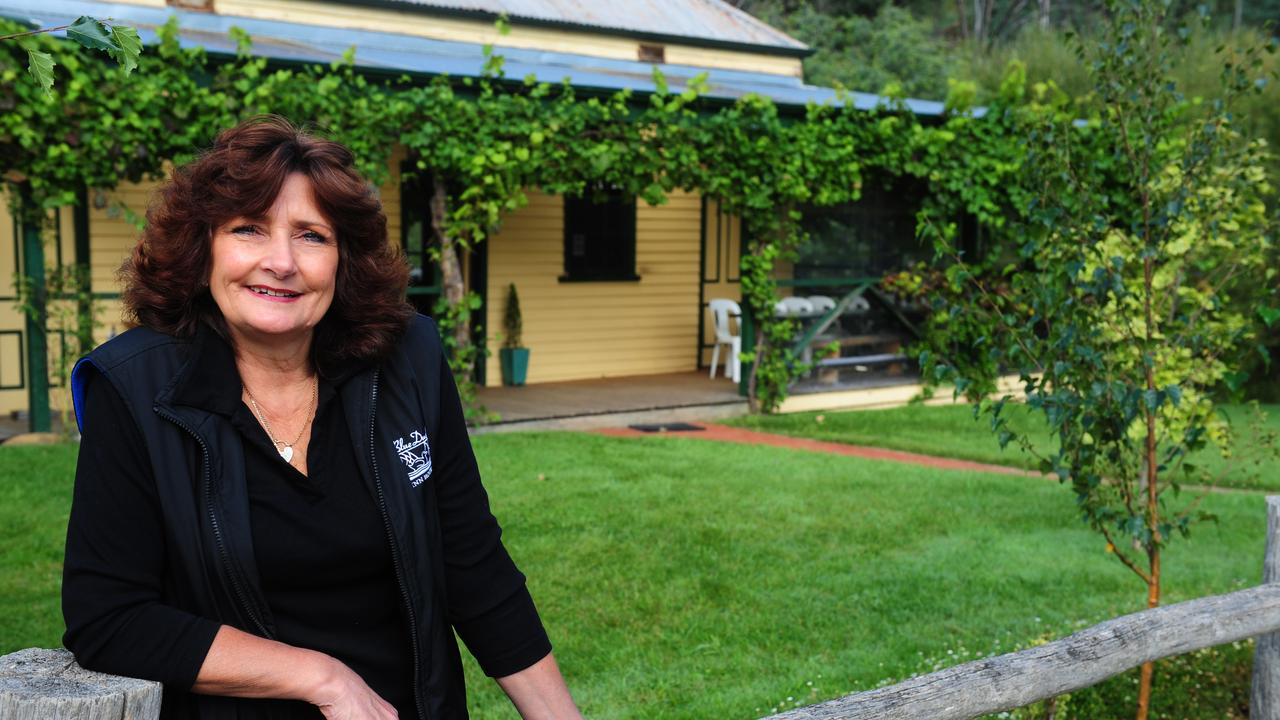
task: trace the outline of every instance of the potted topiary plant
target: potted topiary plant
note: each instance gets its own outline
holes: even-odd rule
[[[503,384],[510,386],[523,386],[526,381],[530,350],[522,346],[522,319],[518,296],[515,285],[510,283],[508,291],[504,319],[505,336],[499,354]]]

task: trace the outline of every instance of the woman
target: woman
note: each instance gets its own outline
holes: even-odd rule
[[[85,668],[165,682],[164,718],[463,718],[467,711],[454,629],[526,718],[578,717],[523,579],[504,549],[468,441],[460,403],[434,327],[405,304],[406,264],[387,241],[385,217],[375,193],[354,171],[351,153],[338,144],[307,135],[280,118],[259,118],[222,133],[212,150],[174,173],[149,211],[147,229],[123,269],[125,310],[139,326],[97,349],[75,367],[72,386],[82,438],[62,582],[67,644]]]

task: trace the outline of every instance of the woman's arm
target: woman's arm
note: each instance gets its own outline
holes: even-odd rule
[[[220,624],[163,602],[167,539],[153,471],[139,430],[123,400],[106,378],[91,372],[80,403],[83,431],[69,520],[63,568],[62,604],[66,630],[63,641],[85,669],[161,682],[184,689],[192,684]]]
[[[581,720],[581,715],[574,702],[552,654],[548,654],[540,661],[521,671],[496,680],[525,720]]]
[[[191,689],[196,693],[252,698],[293,699],[315,704],[326,717],[332,720],[390,720],[398,717],[396,710],[376,693],[354,672],[343,663],[326,654],[262,638],[224,625],[219,629]]]
[[[543,719],[570,720],[581,718],[551,652],[551,646],[521,574],[501,542],[501,530],[490,509],[466,429],[462,405],[449,367],[441,358],[439,384],[439,423],[435,447],[433,486],[440,513],[449,620],[485,673],[495,678],[525,720]]]

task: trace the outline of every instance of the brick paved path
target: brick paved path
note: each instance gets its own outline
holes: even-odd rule
[[[880,448],[814,440],[750,430],[711,423],[698,423],[706,430],[671,433],[665,434],[685,438],[769,446],[896,462],[940,469],[967,470],[1001,474],[1040,477],[1040,473],[1017,468]],[[627,428],[610,428],[593,431],[599,434],[615,437],[635,437],[652,436],[659,433],[649,433]]]

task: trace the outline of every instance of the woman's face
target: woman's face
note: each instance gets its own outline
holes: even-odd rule
[[[282,343],[308,339],[333,302],[339,258],[336,231],[315,204],[311,182],[304,174],[294,173],[287,177],[276,199],[262,218],[236,217],[215,228],[211,244],[210,292],[225,320],[234,340],[260,344]]]

